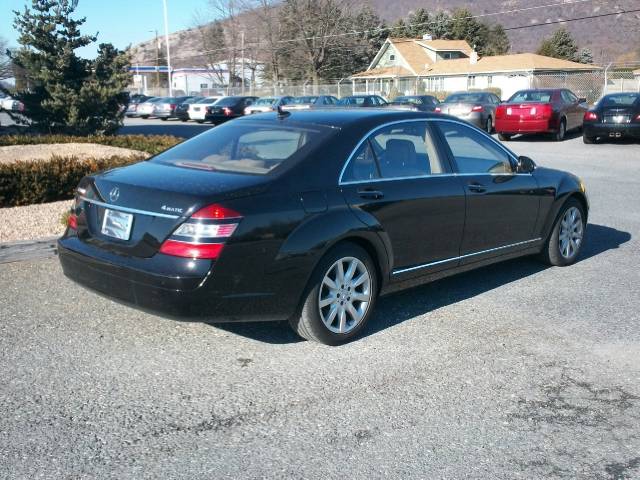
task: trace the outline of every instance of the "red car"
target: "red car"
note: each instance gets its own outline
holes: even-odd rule
[[[585,99],[578,97],[568,89],[540,89],[538,90],[524,90],[516,92],[508,101],[499,105],[496,110],[495,119],[495,129],[501,141],[506,141],[516,134],[526,134],[549,133],[555,141],[563,141],[567,131],[582,128],[584,113],[589,109]]]

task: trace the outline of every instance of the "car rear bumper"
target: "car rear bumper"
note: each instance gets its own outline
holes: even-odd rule
[[[464,120],[482,129],[484,126],[483,116],[481,112],[471,112],[467,114],[453,115],[457,118]]]
[[[591,137],[629,137],[640,138],[640,123],[620,124],[602,124],[604,123],[591,124],[585,123],[583,126],[583,131],[586,136]]]
[[[58,253],[64,274],[73,281],[89,289],[120,303],[145,311],[172,319],[213,323],[219,322],[281,320],[287,318],[280,315],[266,313],[261,304],[264,297],[247,295],[238,296],[219,294],[213,281],[211,271],[204,275],[191,276],[171,275],[165,272],[140,270],[124,264],[113,262],[114,258],[108,259],[88,254],[87,248],[82,252],[70,247],[82,247],[82,243],[75,237],[64,237],[58,241]]]
[[[495,119],[495,128],[496,132],[505,134],[546,133],[555,132],[555,129],[551,127],[548,120],[521,120]]]
[[[213,123],[222,123],[232,119],[236,118],[241,115],[235,115],[229,116],[218,114],[208,114],[204,117],[206,121],[210,121]]]

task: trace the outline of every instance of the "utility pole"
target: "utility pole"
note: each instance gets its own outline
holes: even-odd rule
[[[169,37],[168,22],[167,1],[163,0],[164,19],[165,35],[166,46],[168,75],[169,97],[173,97],[172,80],[172,74],[170,52]]]
[[[241,81],[242,93],[244,96],[245,92],[245,33],[243,30],[241,33],[241,57],[242,55],[241,62]]]

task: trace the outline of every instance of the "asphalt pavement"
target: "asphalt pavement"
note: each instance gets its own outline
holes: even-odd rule
[[[585,248],[579,263],[567,268],[548,268],[530,258],[510,261],[382,298],[362,338],[338,349],[299,340],[284,323],[263,323],[219,326],[171,321],[127,308],[79,288],[64,277],[56,259],[0,264],[0,478],[222,479],[227,478],[403,478],[414,479],[457,478],[497,479],[568,478],[611,479],[640,478],[640,195],[640,144],[585,145],[576,137],[558,144],[539,138],[509,141],[509,147],[542,165],[570,170],[584,179],[592,206]]]

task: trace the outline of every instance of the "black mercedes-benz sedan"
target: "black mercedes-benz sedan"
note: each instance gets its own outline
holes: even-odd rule
[[[583,244],[589,204],[581,181],[571,174],[536,166],[530,158],[517,156],[487,134],[465,122],[445,115],[384,109],[348,109],[340,108],[272,113],[240,118],[186,141],[146,161],[83,178],[80,183],[66,231],[57,246],[64,273],[82,285],[127,304],[175,318],[212,322],[287,319],[300,336],[334,346],[356,337],[371,317],[378,295],[506,259],[535,254],[551,265],[565,266],[575,262]]]
[[[603,139],[633,138],[640,141],[640,93],[631,92],[629,93],[616,93],[603,96],[594,107],[584,114],[583,133],[583,140],[585,144],[591,144]]]

